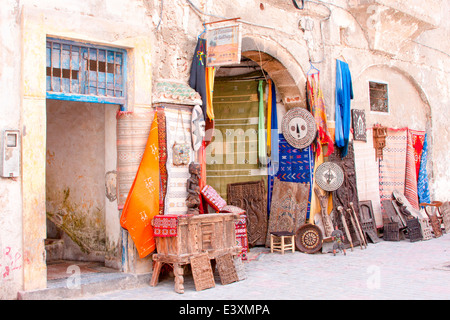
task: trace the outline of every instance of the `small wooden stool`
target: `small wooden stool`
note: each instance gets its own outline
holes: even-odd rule
[[[295,239],[294,241],[295,234],[292,232],[285,231],[281,231],[279,232],[270,232],[271,236],[270,243],[271,253],[275,252],[273,251],[278,251],[284,254],[285,250],[290,250],[295,253]],[[285,238],[289,239],[291,240],[286,243]]]

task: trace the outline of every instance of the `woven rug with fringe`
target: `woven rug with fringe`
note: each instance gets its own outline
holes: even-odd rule
[[[383,159],[379,159],[379,181],[380,201],[393,199],[392,192],[397,189],[399,192],[403,193],[405,189],[406,167],[407,141],[407,131],[404,129],[387,129],[386,145],[383,149]],[[384,209],[381,205],[382,213],[384,215]]]
[[[373,211],[377,226],[382,226],[381,206],[379,186],[378,162],[375,157],[375,151],[373,143],[373,130],[369,128],[366,132],[367,136],[367,142],[354,140],[353,144],[355,156],[355,167],[357,178],[356,180],[357,184],[357,189],[359,201],[371,200]]]
[[[188,142],[191,141],[191,112],[186,110],[181,110],[181,118],[184,125],[179,124],[177,128],[178,114],[178,109],[165,107],[166,127],[167,157],[166,167],[167,173],[167,186],[165,198],[165,203],[164,214],[186,214],[188,209],[186,204],[186,200],[188,193],[186,189],[187,185],[187,180],[190,176],[188,165],[177,166],[173,164],[173,152],[172,147],[175,141],[182,142],[188,137]],[[195,161],[195,156],[191,142],[190,145],[190,162]]]
[[[118,196],[118,208],[122,209],[125,203],[129,191],[132,185],[144,153],[154,115],[154,110],[144,109],[146,110],[137,110],[133,112],[118,112],[116,117],[117,121],[117,174]]]

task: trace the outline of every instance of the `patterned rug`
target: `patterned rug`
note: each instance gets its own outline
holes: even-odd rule
[[[167,188],[166,192],[164,214],[186,214],[188,209],[186,205],[186,199],[188,194],[186,189],[187,185],[187,180],[190,176],[188,165],[182,166],[177,166],[173,165],[172,152],[172,147],[175,141],[181,142],[185,140],[185,135],[190,142],[191,140],[191,112],[186,110],[181,110],[181,117],[184,124],[184,128],[185,132],[183,132],[183,127],[180,122],[177,130],[178,111],[179,109],[166,107],[165,110],[166,122],[167,160],[166,164],[167,174]],[[194,161],[195,155],[191,144],[190,153],[190,161]]]
[[[314,155],[311,146],[303,149],[304,150],[297,149],[289,145],[282,134],[279,134],[279,168],[278,172],[275,176],[281,181],[303,183],[307,183],[311,186],[313,185],[314,165]],[[273,176],[269,176],[269,182],[268,203],[269,209],[272,198],[273,180],[274,182]],[[310,187],[307,208],[307,218],[309,218],[311,203],[311,197],[312,191]]]
[[[379,161],[379,181],[380,201],[392,199],[392,193],[395,189],[402,193],[403,193],[405,189],[406,167],[407,139],[407,130],[402,130],[388,129],[386,140],[386,145],[383,150],[383,159]],[[382,215],[384,212],[383,205],[382,207]]]
[[[378,174],[379,167],[378,162],[375,157],[375,151],[373,143],[373,130],[369,128],[366,132],[367,138],[367,142],[361,141],[353,141],[355,157],[355,166],[357,178],[356,180],[357,184],[358,197],[360,201],[371,200],[374,215],[377,226],[381,227],[383,224],[381,212],[381,205],[379,187],[379,172]]]
[[[310,183],[302,183],[281,181],[275,177],[273,187],[273,192],[271,206],[271,212],[267,229],[266,246],[270,246],[270,232],[283,231],[295,232],[306,222],[307,206],[307,200],[310,195]]]
[[[117,164],[118,204],[119,209],[123,208],[129,191],[132,185],[134,180],[145,149],[155,111],[146,109],[144,110],[136,110],[133,112],[119,112],[116,117],[117,121]]]
[[[418,173],[420,165],[420,157],[422,152],[423,142],[424,137],[426,133],[418,131],[409,129],[407,133],[407,149],[406,166],[405,189],[405,196],[414,209],[419,210],[418,194],[417,185],[418,177]]]

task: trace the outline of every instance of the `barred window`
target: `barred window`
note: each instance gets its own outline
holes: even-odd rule
[[[58,39],[54,39],[48,38],[46,45],[47,55],[46,53],[47,98],[56,99],[120,104],[124,105],[126,96],[125,87],[125,71],[126,51],[122,49],[90,45]]]

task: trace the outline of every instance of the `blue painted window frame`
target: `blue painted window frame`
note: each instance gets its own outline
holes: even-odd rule
[[[119,104],[122,111],[127,111],[127,87],[126,83],[127,67],[127,51],[120,48],[98,45],[55,38],[47,37],[46,46],[47,89],[46,96],[47,99],[74,101],[110,104]],[[54,53],[59,51],[59,57]]]

